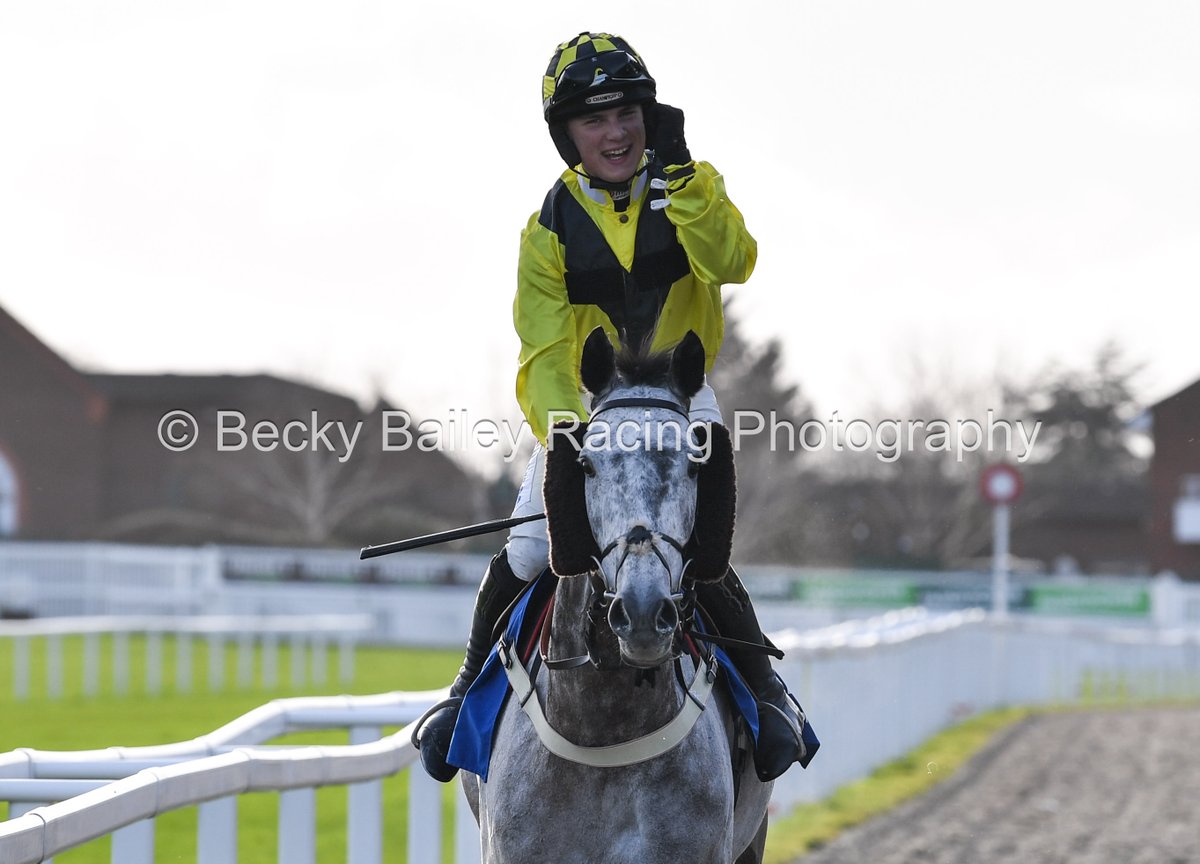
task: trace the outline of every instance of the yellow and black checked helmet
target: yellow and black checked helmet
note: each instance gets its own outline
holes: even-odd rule
[[[542,89],[544,116],[547,122],[557,121],[592,109],[652,99],[656,96],[656,85],[640,57],[623,38],[611,34],[584,32],[558,46],[545,73]]]
[[[567,118],[590,111],[631,103],[652,103],[656,95],[656,83],[638,54],[623,38],[607,33],[584,32],[558,46],[546,70],[542,88],[544,117],[549,125],[551,136],[560,154],[570,168],[578,164],[579,154],[564,129]]]

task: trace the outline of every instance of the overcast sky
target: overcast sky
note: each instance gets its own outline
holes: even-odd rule
[[[107,371],[267,371],[306,378],[366,398],[375,387],[418,414],[440,418],[452,409],[516,418],[512,389],[517,343],[510,320],[519,232],[562,168],[540,117],[540,78],[555,44],[587,28],[626,35],[658,79],[660,99],[685,109],[692,153],[717,165],[761,248],[758,268],[748,285],[728,287],[751,337],[782,339],[790,373],[822,411],[851,416],[877,396],[895,359],[916,353],[969,373],[1034,370],[1052,357],[1079,366],[1109,337],[1149,364],[1140,384],[1150,401],[1200,378],[1200,5],[1194,3],[1010,2],[570,3],[200,2],[43,0],[0,6],[0,303],[73,363]]]

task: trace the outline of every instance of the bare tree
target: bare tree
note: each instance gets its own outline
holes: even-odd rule
[[[738,475],[738,518],[734,553],[742,561],[794,563],[806,555],[811,527],[804,507],[806,482],[801,448],[794,438],[789,439],[788,428],[797,429],[812,416],[811,407],[798,385],[785,382],[783,372],[783,348],[777,338],[755,347],[744,337],[736,315],[727,300],[725,338],[720,357],[708,378],[720,400],[726,425],[734,427],[740,413],[745,419],[742,428],[748,432],[737,441],[736,463]],[[764,430],[751,435],[755,417],[762,419]],[[779,433],[771,435],[771,423],[778,423]]]

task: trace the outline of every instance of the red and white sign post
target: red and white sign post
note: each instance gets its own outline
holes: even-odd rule
[[[1019,472],[1012,466],[1005,464],[995,464],[986,468],[981,475],[980,486],[984,499],[993,505],[993,531],[992,606],[994,615],[1001,618],[1007,616],[1008,596],[1008,563],[1010,526],[1009,505],[1018,498],[1023,489],[1023,481]]]

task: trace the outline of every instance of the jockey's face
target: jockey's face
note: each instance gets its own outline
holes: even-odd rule
[[[579,151],[585,172],[589,175],[606,181],[619,183],[629,180],[636,171],[645,149],[646,137],[641,104],[619,106],[574,117],[567,121],[567,132]]]

